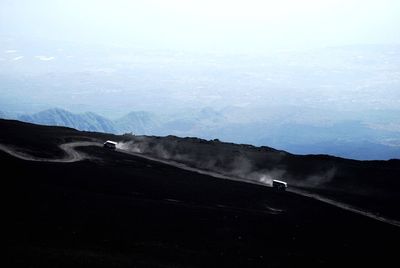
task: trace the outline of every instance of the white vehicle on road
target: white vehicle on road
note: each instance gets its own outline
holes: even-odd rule
[[[273,188],[281,191],[285,191],[287,187],[287,183],[283,181],[277,180],[273,180],[272,185]]]
[[[115,150],[117,145],[117,142],[112,141],[108,140],[103,144],[103,146],[104,148],[113,149]]]

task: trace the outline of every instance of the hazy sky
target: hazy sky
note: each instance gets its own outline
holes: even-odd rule
[[[392,0],[241,0],[108,0],[0,0],[0,34],[39,39],[104,44],[102,45],[141,46],[159,48],[211,51],[215,50],[256,52],[268,49],[305,48],[353,44],[390,43],[400,43],[400,1]]]

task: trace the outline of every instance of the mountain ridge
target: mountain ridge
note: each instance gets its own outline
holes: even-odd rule
[[[92,112],[87,112],[76,114],[60,108],[52,108],[30,115],[20,115],[14,116],[0,111],[0,118],[9,119],[16,119],[22,121],[47,125],[64,126],[70,127],[85,131],[93,131],[118,134],[129,133],[141,135],[151,135],[162,136],[173,135],[181,137],[199,137],[207,140],[218,139],[228,142],[252,144],[258,146],[270,146],[298,154],[325,154],[354,159],[365,160],[400,158],[400,147],[395,144],[400,141],[400,136],[397,132],[370,127],[361,121],[348,121],[317,126],[309,125],[303,123],[269,122],[256,121],[252,122],[235,121],[240,110],[234,109],[217,111],[211,108],[204,108],[196,112],[160,116],[151,112],[141,111],[133,111],[119,118],[112,120]]]

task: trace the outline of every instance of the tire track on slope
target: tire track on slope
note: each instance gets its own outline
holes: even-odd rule
[[[28,154],[13,146],[8,146],[0,143],[0,150],[10,155],[19,159],[27,161],[46,162],[70,163],[84,160],[90,157],[85,154],[74,149],[77,147],[92,146],[97,146],[102,147],[101,143],[95,142],[90,142],[84,141],[86,142],[74,142],[66,143],[59,145],[59,148],[67,154],[62,158],[46,158],[36,157]]]

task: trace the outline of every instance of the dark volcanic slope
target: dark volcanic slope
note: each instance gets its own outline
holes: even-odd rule
[[[160,137],[125,135],[125,142],[121,144],[122,148],[157,158],[176,161],[198,169],[207,170],[248,181],[262,182],[271,181],[275,178],[282,178],[289,183],[292,189],[294,187],[338,201],[384,217],[400,221],[400,197],[399,193],[400,185],[400,160],[378,161],[359,161],[324,155],[296,155],[266,147],[256,147],[250,145],[227,143],[216,140],[210,141],[194,138],[181,138],[173,136]]]
[[[20,160],[0,152],[5,192],[7,209],[4,218],[7,224],[5,241],[8,248],[7,260],[12,266],[31,267],[225,267],[317,267],[379,264],[384,267],[397,258],[400,229],[311,199],[300,197],[290,193],[277,193],[266,187],[218,179],[186,171],[140,158],[95,147],[81,147],[82,151],[96,158],[74,163],[33,162]],[[63,128],[43,127],[9,121],[1,121],[0,143],[14,144],[40,153],[57,151],[57,144],[67,141],[110,138],[96,133],[85,133]]]

